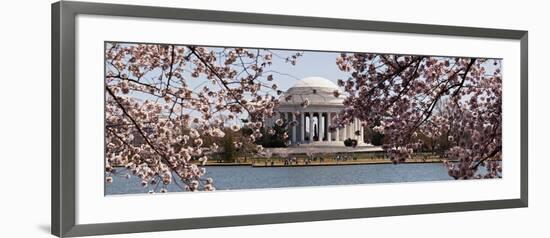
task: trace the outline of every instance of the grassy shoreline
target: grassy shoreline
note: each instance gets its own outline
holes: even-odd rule
[[[284,159],[279,158],[269,159],[262,158],[258,159],[249,159],[245,161],[243,160],[238,160],[238,162],[226,162],[210,161],[204,166],[250,166],[259,168],[268,167],[297,167],[320,166],[338,166],[359,165],[392,164],[391,160],[381,157],[383,158],[370,158],[354,159],[340,160],[330,159],[318,160],[306,162],[306,159],[298,159],[297,162],[285,163]],[[444,161],[437,157],[433,157],[429,158],[415,158],[409,159],[402,163],[441,163]]]
[[[211,159],[203,166],[250,166],[255,168],[276,167],[298,167],[321,166],[336,166],[365,165],[392,164],[392,161],[382,153],[350,153],[326,154],[314,156],[313,159],[304,154],[296,154],[292,156],[293,160],[276,156],[268,158],[256,157],[239,157],[230,162],[219,159]],[[417,154],[403,162],[401,163],[409,163],[413,164],[422,163],[442,163],[444,159],[432,153],[425,153],[423,154]],[[198,160],[194,160],[190,163],[201,164]],[[338,158],[334,156],[338,154]]]

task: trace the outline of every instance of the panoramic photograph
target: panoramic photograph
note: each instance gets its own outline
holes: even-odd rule
[[[105,195],[144,194],[345,185],[488,179],[502,178],[502,59],[446,56],[411,55],[394,53],[338,52],[303,50],[122,42],[105,42],[105,129]]]

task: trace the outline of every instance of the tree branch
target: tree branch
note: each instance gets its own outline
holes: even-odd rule
[[[107,86],[105,86],[106,90],[109,94],[114,100],[122,111],[125,116],[129,118],[132,123],[136,128],[137,129],[139,134],[140,134],[147,144],[149,146],[160,156],[162,161],[169,165],[170,167],[174,169],[176,167],[166,158],[167,156],[159,151],[152,143],[146,135],[139,125],[132,116],[128,113],[126,109],[118,99],[112,90]],[[179,173],[178,176],[182,177]]]

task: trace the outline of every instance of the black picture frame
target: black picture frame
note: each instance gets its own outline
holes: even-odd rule
[[[67,237],[138,232],[165,231],[172,230],[299,222],[419,214],[528,207],[528,31],[419,24],[311,17],[202,10],[143,6],[61,1],[53,3],[51,8],[52,20],[51,49],[52,70],[51,80],[52,104],[51,125],[52,129],[51,172],[52,176],[51,219],[51,233],[60,237]],[[75,141],[76,137],[75,120],[76,103],[75,98],[75,17],[80,14],[201,21],[304,27],[418,34],[475,37],[518,40],[520,44],[521,75],[520,102],[521,109],[520,178],[520,198],[516,199],[396,206],[280,213],[160,220],[93,224],[75,224],[76,210],[75,204],[76,178],[75,168],[76,158]]]

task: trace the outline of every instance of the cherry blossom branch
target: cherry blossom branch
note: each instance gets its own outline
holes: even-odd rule
[[[152,143],[143,131],[139,125],[131,115],[130,115],[111,89],[107,86],[105,86],[106,90],[109,94],[111,96],[122,111],[125,116],[130,119],[130,120],[137,130],[138,132],[149,146],[160,156],[162,160],[173,168],[175,167],[170,161],[165,158],[166,156],[157,149]]]
[[[244,106],[240,101],[232,92],[232,91],[224,81],[223,79],[209,63],[204,59],[196,52],[194,47],[187,47],[191,50],[192,54],[196,56],[205,66],[209,68],[212,73],[219,79],[218,82],[227,90],[229,95],[233,97],[236,102],[239,103],[251,116],[251,114],[247,107]]]

